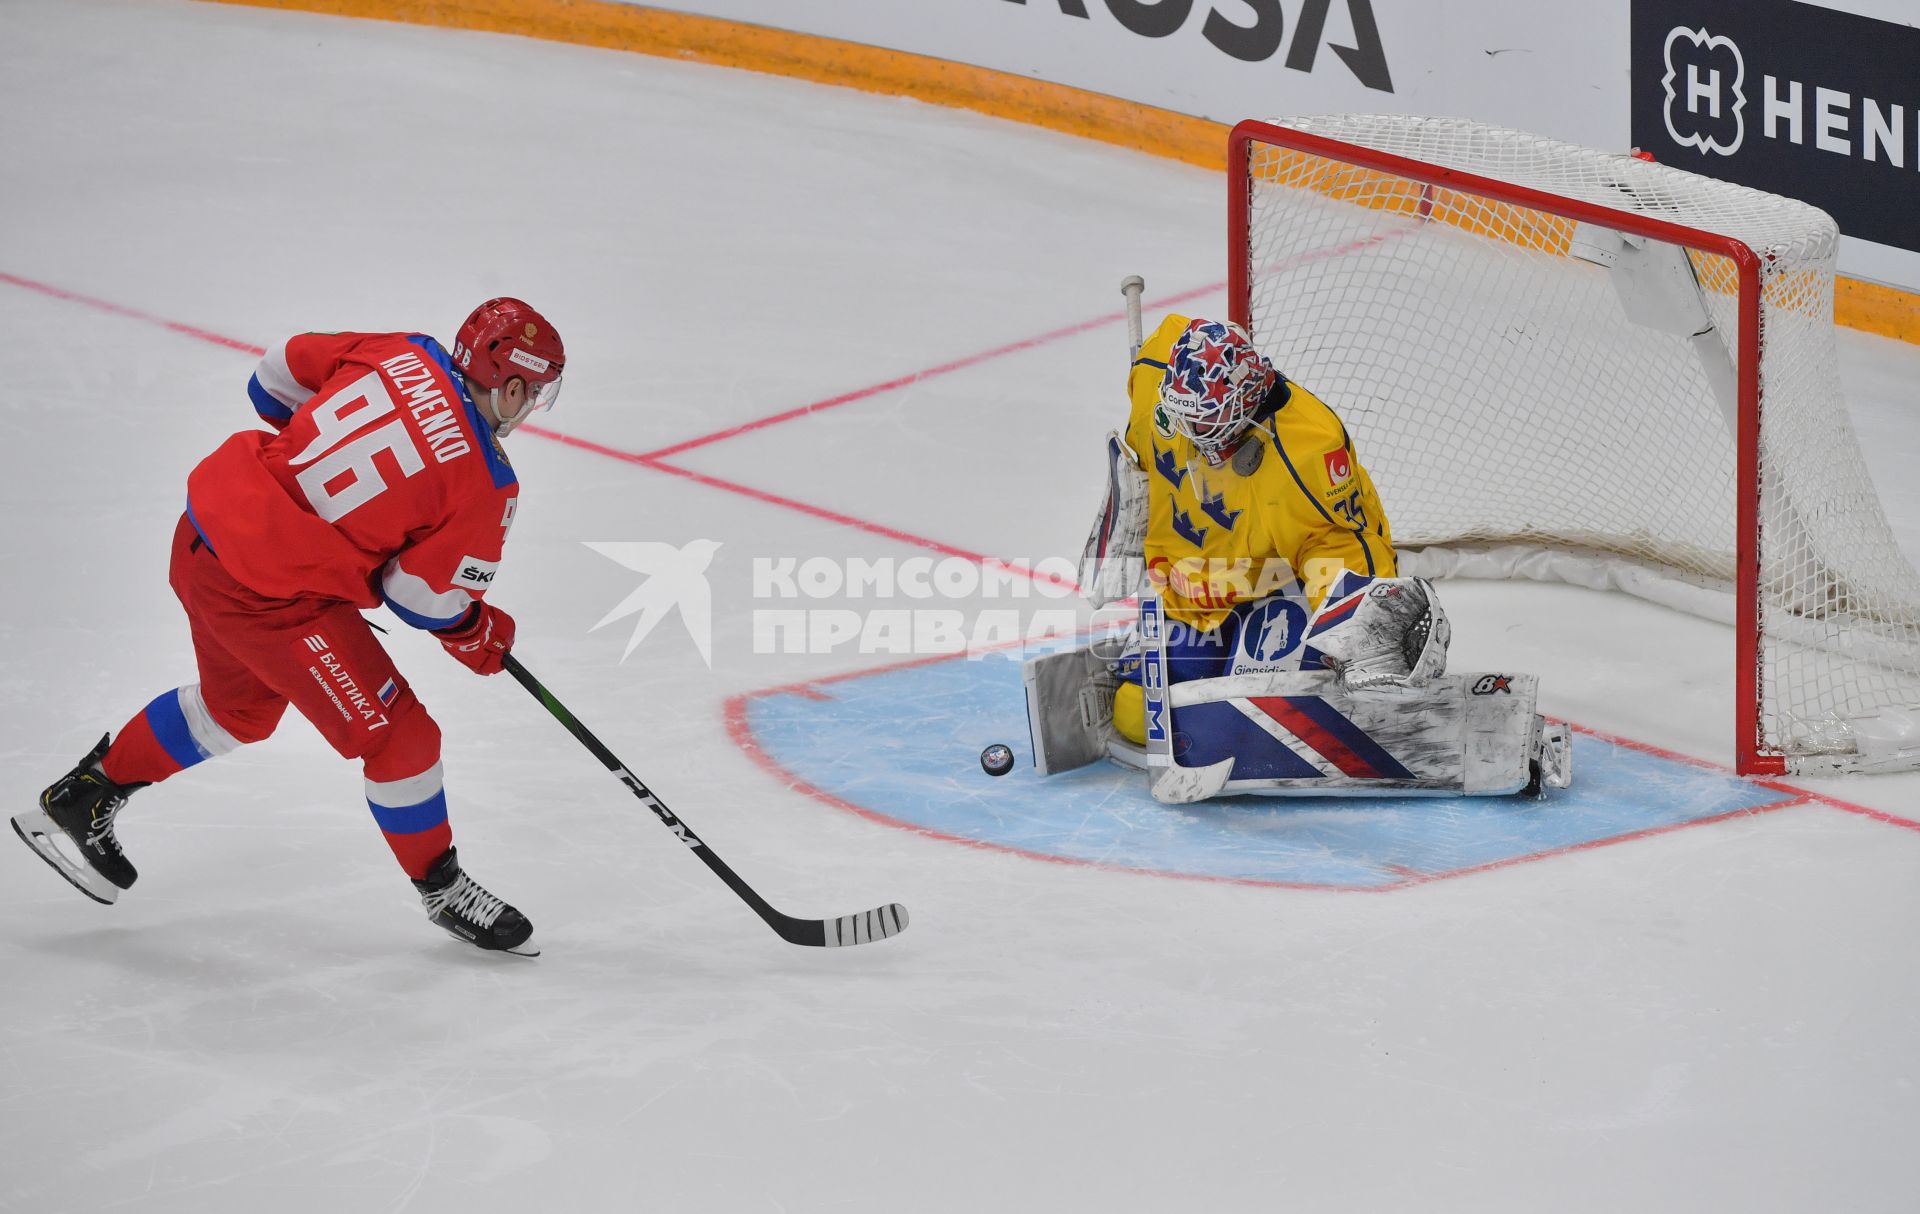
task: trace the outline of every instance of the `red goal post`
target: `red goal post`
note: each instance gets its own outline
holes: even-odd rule
[[[1735,624],[1736,768],[1746,774],[1920,766],[1920,740],[1899,737],[1903,706],[1920,704],[1920,587],[1872,500],[1876,547],[1860,545],[1829,516],[1864,512],[1872,491],[1838,397],[1832,307],[1833,222],[1815,208],[1660,165],[1458,120],[1383,116],[1338,116],[1237,124],[1229,140],[1229,310],[1282,369],[1330,401],[1351,427],[1393,519],[1396,543],[1421,571],[1553,578],[1620,589]]]

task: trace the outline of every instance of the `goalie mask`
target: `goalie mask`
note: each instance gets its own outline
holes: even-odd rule
[[[1162,405],[1171,427],[1189,439],[1211,466],[1220,467],[1232,453],[1237,441],[1281,379],[1270,363],[1253,345],[1245,330],[1235,323],[1195,319],[1174,343],[1160,391]]]

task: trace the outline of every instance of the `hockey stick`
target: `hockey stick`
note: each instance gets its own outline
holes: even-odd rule
[[[1141,311],[1141,299],[1144,289],[1144,279],[1138,275],[1130,275],[1123,278],[1120,288],[1126,301],[1129,347],[1129,364],[1137,360],[1143,341],[1143,327]]]
[[[1156,801],[1174,804],[1204,800],[1218,794],[1234,767],[1231,759],[1199,768],[1183,765],[1173,751],[1173,707],[1168,693],[1165,622],[1161,602],[1151,593],[1140,594],[1139,633],[1143,641],[1143,708],[1146,718],[1149,788]],[[1128,275],[1119,285],[1126,302],[1130,365],[1138,360],[1143,342],[1142,301],[1144,281],[1140,275]]]
[[[777,910],[763,899],[680,820],[526,669],[509,653],[502,664],[586,749],[617,777],[690,849],[782,938],[795,945],[834,947],[864,943],[896,936],[908,926],[907,908],[894,902],[860,913],[827,920],[794,918]]]

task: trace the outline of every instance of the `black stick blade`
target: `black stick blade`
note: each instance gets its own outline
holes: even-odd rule
[[[823,922],[824,930],[823,944],[827,947],[839,947],[867,943],[892,937],[905,930],[909,922],[908,910],[901,904],[891,903],[868,911]]]

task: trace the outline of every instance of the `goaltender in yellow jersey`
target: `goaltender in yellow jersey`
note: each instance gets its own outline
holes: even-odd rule
[[[1400,574],[1381,500],[1339,417],[1309,391],[1285,380],[1239,324],[1171,315],[1134,351],[1127,430],[1106,436],[1106,491],[1082,552],[1082,590],[1098,608],[1139,598],[1137,630],[1028,660],[1023,673],[1035,765],[1043,776],[1107,758],[1146,772],[1155,801],[1180,804],[1238,793],[1341,795],[1362,790],[1411,795],[1495,795],[1569,785],[1572,735],[1535,713],[1533,676],[1445,674],[1451,625],[1430,581]],[[1137,276],[1125,280],[1131,333],[1137,334]]]
[[[1331,590],[1398,575],[1386,512],[1341,420],[1325,403],[1273,370],[1235,326],[1169,314],[1143,343],[1129,374],[1130,416],[1124,438],[1147,482],[1147,519],[1143,547],[1148,579],[1170,619],[1214,642],[1209,657],[1183,661],[1182,643],[1169,649],[1171,681],[1226,673],[1243,607],[1273,596],[1289,596],[1315,612]],[[1143,735],[1139,687],[1127,682],[1116,697],[1113,722],[1122,735],[1138,742]]]
[[[1150,579],[1162,592],[1168,617],[1203,630],[1217,629],[1236,605],[1288,589],[1288,572],[1300,578],[1312,609],[1345,570],[1371,577],[1396,577],[1395,557],[1385,510],[1340,418],[1311,392],[1279,375],[1233,447],[1217,453],[1218,465],[1174,424],[1161,397],[1170,355],[1192,321],[1169,314],[1143,344],[1129,375],[1130,417],[1125,436],[1149,482],[1149,515],[1144,546]],[[1196,357],[1209,357],[1203,342]]]

